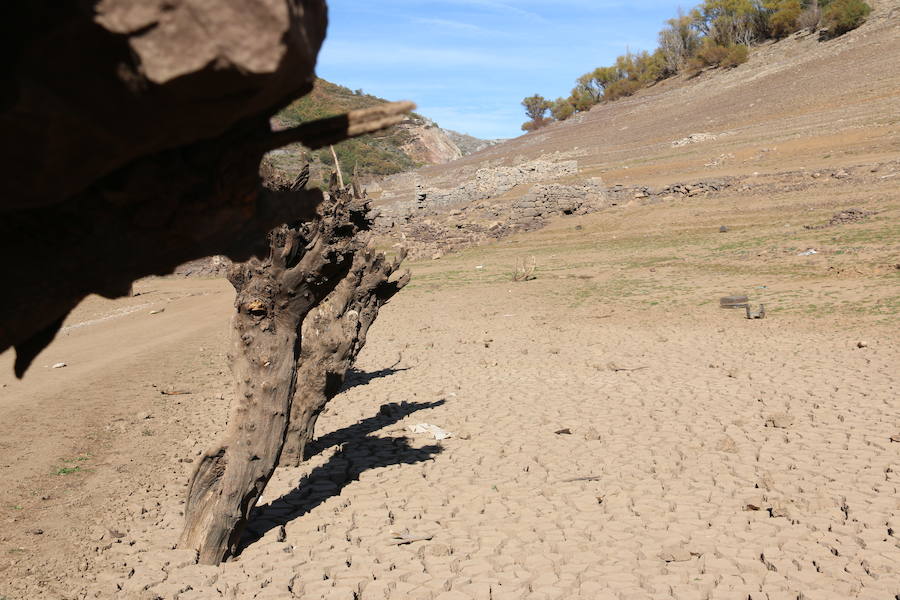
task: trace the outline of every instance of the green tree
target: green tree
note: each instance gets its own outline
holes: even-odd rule
[[[526,98],[522,101],[522,104],[525,109],[526,114],[531,120],[536,122],[544,119],[547,112],[551,107],[551,103],[542,96],[537,94],[534,95]]]
[[[609,85],[622,78],[622,76],[616,67],[600,67],[592,71],[583,75],[576,80],[576,89],[579,93],[590,97],[593,104],[599,103],[603,98],[605,91]]]
[[[572,91],[568,99],[574,108],[576,112],[584,112],[590,110],[596,103],[594,100],[592,95],[586,91],[577,86]]]
[[[525,109],[526,114],[531,120],[522,125],[522,129],[526,131],[530,131],[538,129],[546,124],[546,113],[552,108],[552,103],[547,100],[541,95],[536,94],[526,98],[522,101],[522,105]],[[530,128],[525,127],[530,125]]]
[[[668,74],[674,74],[680,71],[689,57],[695,53],[700,44],[700,37],[698,33],[692,26],[692,19],[679,8],[677,17],[667,21],[667,25],[659,34],[659,51],[663,57],[665,65],[664,72]]]
[[[760,37],[759,25],[767,20],[760,18],[761,12],[765,10],[756,0],[706,0],[691,12],[692,24],[697,31],[703,35],[711,38],[721,46],[729,47],[738,43],[747,45]]]

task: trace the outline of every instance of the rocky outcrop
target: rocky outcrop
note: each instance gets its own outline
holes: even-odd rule
[[[578,171],[577,161],[556,162],[545,160],[538,160],[511,167],[488,167],[477,170],[472,179],[455,188],[449,189],[427,188],[423,186],[420,178],[415,174],[392,178],[390,182],[391,191],[386,191],[382,196],[381,219],[403,220],[413,214],[422,215],[429,214],[451,207],[464,205],[474,201],[484,200],[497,197],[511,190],[518,185],[531,184],[542,181],[549,181],[576,175]]]
[[[444,164],[462,157],[463,154],[458,146],[448,137],[447,133],[430,120],[422,118],[413,118],[405,121],[396,127],[407,134],[405,138],[409,140],[401,146],[402,151],[414,161],[421,164]]]
[[[733,185],[731,178],[724,178],[712,181],[702,181],[691,183],[677,183],[658,188],[654,188],[647,186],[626,186],[619,184],[612,186],[607,190],[610,203],[614,205],[624,204],[635,200],[640,201],[654,198],[661,199],[671,199],[679,197],[692,197],[725,190]]]
[[[420,211],[397,218],[378,215],[375,230],[378,234],[402,239],[412,258],[438,258],[445,254],[513,234],[540,229],[553,217],[588,214],[606,207],[607,199],[601,178],[593,178],[584,182],[570,185],[556,184],[535,184],[524,197],[509,204],[487,201],[477,201],[448,211],[427,213]]]
[[[492,139],[488,140],[482,139],[466,134],[450,130],[444,130],[447,136],[460,150],[463,156],[467,156],[488,148],[498,145],[506,141],[505,139]]]

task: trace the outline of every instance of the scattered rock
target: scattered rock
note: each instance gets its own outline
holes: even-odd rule
[[[891,436],[890,439],[891,442],[900,443],[900,433],[898,433]]]
[[[67,363],[63,362],[60,362],[55,364],[50,368],[54,369],[58,369],[67,367]]]
[[[34,535],[41,535],[45,532],[42,529],[38,528],[30,530],[29,529],[28,533]]]
[[[729,453],[737,453],[737,444],[731,437],[726,435],[717,442],[715,448],[716,451],[724,452]]]
[[[866,341],[859,341],[857,344],[857,348],[863,349],[868,347],[868,342]]]
[[[154,310],[149,313],[151,315],[156,315],[165,312],[165,308],[160,309]]]
[[[138,421],[151,419],[153,415],[147,412],[141,412],[136,415],[136,418]]]
[[[412,433],[421,434],[428,434],[438,441],[453,437],[452,433],[444,430],[434,425],[426,423],[419,423],[421,424],[412,425],[407,427]]]
[[[598,441],[602,440],[602,437],[598,431],[593,427],[589,427],[584,433],[583,436],[586,441]]]
[[[729,232],[729,227],[722,225],[719,229],[719,233],[725,233]]]
[[[857,222],[866,219],[871,216],[878,214],[876,211],[870,211],[854,208],[850,208],[834,214],[827,224],[815,225],[805,225],[804,228],[808,230],[817,230]]]
[[[682,147],[696,143],[700,143],[700,142],[716,140],[718,136],[713,134],[705,133],[696,133],[670,143],[672,147]]]
[[[777,413],[766,418],[765,423],[765,427],[783,428],[787,428],[793,425],[795,419],[792,415],[785,413]]]
[[[666,562],[684,562],[689,561],[693,557],[692,553],[683,547],[672,546],[664,548],[660,553],[659,558]]]
[[[788,508],[782,505],[777,505],[769,508],[770,517],[775,518],[790,518],[790,513]]]
[[[572,433],[570,429],[568,428],[563,428],[565,429],[561,429],[554,432],[557,435],[571,435]]]

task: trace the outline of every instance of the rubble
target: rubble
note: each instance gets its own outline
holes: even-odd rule
[[[682,147],[697,143],[716,140],[718,136],[714,134],[704,133],[696,133],[670,143],[672,147]]]

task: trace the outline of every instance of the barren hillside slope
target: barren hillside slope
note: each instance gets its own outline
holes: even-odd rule
[[[602,175],[609,183],[638,183],[650,185],[699,176],[770,172],[802,167],[839,166],[896,155],[900,142],[900,1],[888,0],[874,3],[875,10],[866,25],[837,39],[821,41],[816,34],[803,33],[754,49],[748,62],[731,71],[709,70],[692,79],[680,77],[667,80],[630,98],[598,106],[590,112],[448,164],[423,168],[417,172],[428,186],[443,187],[454,185],[481,167],[517,164],[559,152],[564,159],[577,159],[582,176]],[[703,142],[673,148],[673,142],[700,132],[716,136]]]

